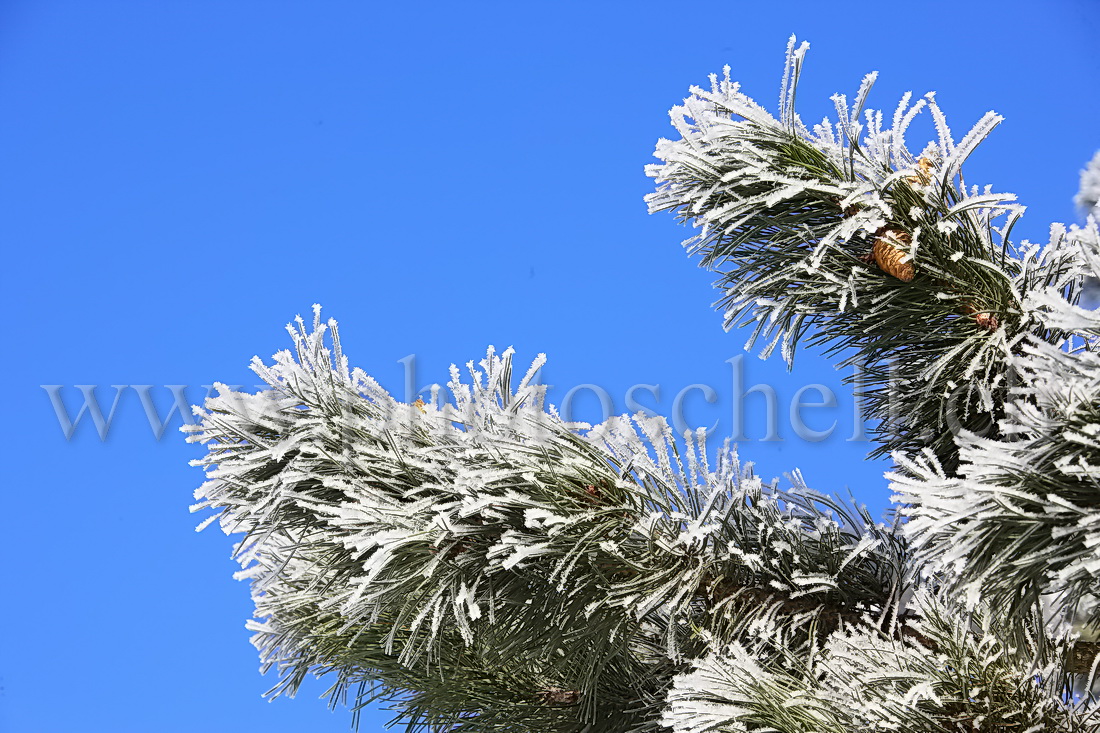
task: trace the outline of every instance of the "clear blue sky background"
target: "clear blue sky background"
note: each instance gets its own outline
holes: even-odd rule
[[[1073,221],[1078,171],[1099,146],[1100,55],[1096,50],[1099,2],[831,3],[526,3],[6,2],[0,5],[0,237],[4,247],[5,471],[0,533],[0,728],[14,733],[346,730],[350,717],[315,698],[326,685],[312,683],[297,700],[270,703],[243,625],[251,610],[246,586],[231,579],[230,540],[213,529],[196,536],[188,506],[201,474],[186,464],[201,451],[182,442],[177,414],[163,440],[154,439],[136,391],[124,389],[106,441],[86,418],[66,442],[43,385],[60,384],[72,415],[81,404],[76,384],[96,384],[108,408],[116,385],[150,385],[163,415],[172,402],[163,385],[183,385],[194,402],[212,380],[253,385],[247,362],[287,346],[283,324],[318,301],[341,322],[347,354],[396,392],[403,389],[401,357],[418,354],[420,384],[445,380],[447,364],[483,355],[486,344],[515,345],[523,361],[545,350],[552,400],[582,382],[605,387],[621,412],[630,384],[661,384],[660,400],[640,399],[666,413],[677,391],[696,382],[715,387],[716,405],[690,394],[689,418],[728,434],[733,396],[729,358],[741,353],[742,335],[722,333],[709,281],[678,246],[687,233],[668,216],[649,217],[641,199],[652,187],[642,172],[658,137],[671,134],[666,110],[725,63],[762,103],[775,108],[784,43],[792,31],[812,44],[799,97],[806,118],[820,118],[833,91],[853,92],[865,71],[882,72],[872,103],[891,110],[901,92],[936,90],[958,136],[989,107],[1008,119],[968,166],[968,179],[1018,193],[1030,210],[1018,233],[1044,242],[1049,220]],[[852,400],[827,362],[806,353],[790,375],[778,361],[746,360],[745,383],[771,382],[780,393],[782,441],[765,444],[761,396],[745,401],[748,436],[740,451],[772,476],[801,465],[810,484],[824,491],[849,490],[879,513],[888,503],[882,465],[863,462],[868,444],[850,440]],[[838,389],[839,405],[806,416],[815,429],[837,420],[836,436],[818,444],[791,435],[785,399],[812,381]],[[372,711],[362,729],[378,730],[389,715]],[[589,394],[576,403],[583,414],[596,414],[597,401]]]

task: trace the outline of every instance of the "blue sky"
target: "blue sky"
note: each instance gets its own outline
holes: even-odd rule
[[[812,42],[799,94],[804,117],[820,119],[833,91],[853,92],[866,71],[880,70],[872,105],[892,109],[901,93],[935,90],[958,136],[991,107],[1007,119],[968,165],[967,179],[1017,193],[1030,210],[1016,233],[1044,241],[1049,220],[1073,221],[1078,171],[1100,145],[1098,2],[835,3],[342,3],[8,2],[0,6],[0,230],[8,264],[2,271],[9,403],[4,442],[9,456],[0,533],[4,601],[0,606],[0,730],[16,733],[347,730],[350,715],[316,698],[326,685],[309,684],[297,700],[270,702],[243,624],[251,610],[246,585],[232,580],[231,540],[213,529],[196,535],[188,506],[202,474],[186,464],[201,451],[182,442],[175,414],[162,440],[155,440],[136,385],[144,385],[162,416],[171,405],[170,384],[197,402],[211,381],[252,385],[248,361],[289,345],[282,325],[317,302],[341,322],[345,352],[395,393],[404,390],[402,358],[415,353],[419,386],[446,379],[446,365],[480,357],[488,344],[516,346],[520,362],[546,351],[552,401],[581,383],[601,386],[621,413],[632,384],[661,385],[658,394],[637,393],[640,402],[668,414],[676,395],[696,383],[715,389],[714,405],[697,389],[685,393],[687,420],[729,434],[734,398],[732,359],[741,353],[742,333],[723,334],[710,282],[678,245],[689,234],[666,215],[648,216],[641,198],[652,188],[642,171],[658,137],[672,134],[666,110],[728,62],[746,91],[774,109],[785,42],[791,32]],[[771,476],[800,466],[812,487],[852,493],[879,513],[888,503],[882,464],[862,461],[869,444],[853,439],[852,399],[827,361],[803,352],[791,374],[778,362],[745,357],[743,387],[769,382],[778,391],[780,441],[764,441],[764,398],[747,396],[742,454]],[[105,410],[123,384],[105,441],[86,415],[67,441],[43,384],[58,386],[71,416],[82,402],[75,385],[96,385]],[[832,438],[810,443],[793,436],[786,405],[798,389],[815,382],[837,391],[837,406],[805,413],[810,428],[838,425]],[[599,414],[591,390],[574,401],[581,417]],[[371,711],[361,729],[378,730],[389,714]]]

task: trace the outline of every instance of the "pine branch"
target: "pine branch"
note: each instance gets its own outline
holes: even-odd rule
[[[805,45],[789,51],[779,120],[764,111],[728,77],[713,77],[710,91],[697,88],[671,115],[681,139],[659,141],[655,155],[664,163],[647,167],[658,188],[647,198],[651,211],[672,210],[702,231],[684,244],[701,256],[701,265],[718,272],[727,328],[753,324],[749,345],[764,338],[763,357],[779,346],[789,362],[800,340],[823,346],[845,365],[860,367],[865,414],[881,443],[874,455],[931,449],[948,473],[959,463],[954,438],[963,430],[994,437],[1009,377],[1006,364],[1020,340],[1030,335],[1054,342],[1060,338],[1023,303],[1029,293],[1057,285],[1073,301],[1081,283],[1031,251],[1018,249],[1008,237],[1021,211],[1012,196],[967,189],[961,176],[962,163],[1001,119],[990,112],[957,144],[952,140],[933,94],[911,106],[906,94],[886,128],[880,111],[861,112],[875,75],[867,75],[851,108],[843,96],[835,96],[838,118],[807,128],[792,108]],[[935,118],[940,137],[917,156],[908,150],[903,136],[914,117],[926,108]]]
[[[271,388],[254,396],[223,388],[205,407],[190,439],[207,444],[207,481],[195,495],[227,533],[244,534],[236,550],[256,606],[253,643],[280,679],[270,694],[293,694],[307,675],[329,676],[333,704],[387,700],[413,731],[643,733],[763,729],[793,731],[1011,729],[1093,731],[1092,698],[1073,698],[1100,653],[1100,642],[1076,640],[1075,631],[1100,623],[1094,507],[1100,479],[1100,320],[1075,304],[1083,281],[1100,273],[1100,241],[1095,228],[1056,230],[1047,248],[1012,244],[1013,198],[965,187],[960,166],[999,119],[990,113],[956,145],[931,94],[910,107],[908,94],[885,129],[879,112],[861,113],[874,76],[865,77],[853,105],[835,97],[839,120],[806,128],[793,109],[804,50],[791,41],[777,120],[744,95],[728,77],[694,93],[672,116],[683,139],[659,144],[651,209],[672,209],[703,228],[688,244],[721,279],[727,326],[753,322],[765,356],[780,344],[789,361],[802,338],[862,367],[867,417],[878,420],[879,452],[894,451],[902,466],[893,479],[909,521],[885,526],[845,504],[810,491],[796,471],[788,492],[763,482],[726,446],[711,467],[700,435],[677,441],[663,420],[621,417],[595,427],[563,422],[533,379],[541,360],[513,388],[511,350],[468,366],[468,382],[452,367],[451,401],[400,403],[343,357],[334,321],[290,328],[296,349],[252,366]],[[916,157],[905,148],[904,130],[923,107],[933,113],[939,138]]]
[[[909,504],[907,534],[914,539],[921,560],[949,576],[961,593],[983,597],[1016,613],[1043,603],[1077,625],[1094,626],[1100,622],[1096,548],[1100,542],[1095,523],[1100,504],[1100,353],[1086,349],[1072,351],[1035,340],[1023,344],[1010,363],[1020,382],[1011,390],[1000,429],[1004,438],[993,440],[963,434],[960,438],[962,466],[958,476],[948,476],[928,455],[904,460],[891,477],[896,500]],[[1061,313],[1053,309],[1046,318],[1084,334],[1100,335],[1100,314],[1063,305]]]
[[[850,628],[940,651],[907,609],[916,571],[903,536],[859,511],[808,490],[797,471],[787,493],[762,482],[728,452],[709,468],[702,445],[677,446],[663,421],[615,419],[594,429],[568,425],[541,405],[541,389],[526,378],[511,388],[511,354],[489,355],[467,383],[452,379],[453,405],[402,405],[344,360],[334,322],[293,330],[297,354],[279,353],[274,366],[254,365],[272,389],[252,396],[225,390],[210,400],[192,439],[208,444],[208,483],[199,490],[199,509],[213,509],[226,532],[246,532],[237,550],[256,602],[255,642],[265,666],[281,674],[272,694],[292,694],[308,674],[333,676],[332,701],[390,700],[413,729],[479,731],[655,731],[669,686],[712,645],[767,642],[794,654],[807,653]]]
[[[374,679],[411,683],[420,695],[402,709],[412,719],[462,721],[463,730],[495,730],[502,720],[530,720],[531,730],[550,723],[541,713],[548,690],[575,691],[578,705],[560,706],[553,729],[600,729],[630,718],[647,719],[637,696],[669,679],[668,663],[647,651],[656,632],[674,638],[677,627],[640,629],[614,571],[624,563],[637,565],[657,587],[652,604],[664,607],[676,587],[668,579],[691,572],[692,559],[682,552],[658,556],[632,538],[631,528],[644,511],[674,512],[678,498],[657,492],[629,492],[607,456],[541,407],[542,388],[530,383],[538,362],[513,392],[510,355],[489,354],[470,384],[451,381],[456,404],[441,410],[400,404],[363,373],[348,369],[334,325],[315,320],[313,332],[293,328],[297,358],[283,351],[273,367],[254,364],[272,390],[252,396],[226,390],[210,401],[193,439],[209,443],[209,481],[200,491],[198,509],[213,508],[226,531],[247,533],[238,548],[243,577],[252,580],[258,617],[256,643],[267,667],[279,668],[284,678],[272,693],[292,693],[308,673],[338,673],[334,694],[342,697],[353,682]],[[469,693],[478,684],[496,701],[492,713],[480,713]],[[485,685],[488,680],[525,680],[529,688],[521,695],[514,682],[492,693]],[[593,507],[590,485],[598,485],[613,508]],[[518,677],[512,659],[538,662]],[[439,670],[450,663],[454,679],[438,679]],[[330,326],[334,344],[331,352],[323,343]],[[621,707],[627,688],[633,713]]]
[[[735,730],[832,731],[847,733],[854,730],[901,730],[934,733],[951,730],[1094,730],[1096,714],[1068,700],[1067,680],[1061,672],[1069,649],[1064,645],[1042,648],[1030,642],[1021,651],[1004,645],[1009,633],[1006,616],[987,610],[965,614],[943,596],[923,596],[913,603],[920,613],[912,634],[891,637],[874,628],[857,624],[830,632],[814,647],[793,650],[766,637],[713,644],[708,654],[675,679],[662,721],[676,733]]]
[[[931,654],[941,652],[940,644],[920,630],[921,615],[912,609],[901,610],[895,617],[876,620],[864,611],[859,611],[851,606],[822,599],[793,598],[762,587],[758,584],[730,579],[723,579],[704,584],[703,597],[710,607],[734,606],[741,611],[748,608],[767,608],[778,616],[814,620],[814,633],[820,640],[844,629],[877,629],[887,638],[908,640],[924,648]],[[1067,646],[1062,672],[1072,675],[1090,675],[1093,671],[1092,666],[1100,653],[1100,642],[1075,640]],[[722,638],[737,639],[737,634],[727,634]],[[1009,615],[1020,614],[1014,607]]]
[[[894,529],[809,490],[796,472],[790,493],[765,484],[726,450],[712,469],[702,445],[677,446],[664,420],[614,419],[594,429],[568,425],[541,406],[541,389],[526,378],[511,388],[511,354],[489,355],[468,384],[452,379],[453,405],[401,405],[364,374],[347,366],[334,324],[315,321],[313,331],[292,328],[297,354],[279,353],[274,366],[253,365],[272,388],[255,396],[224,390],[209,401],[192,438],[208,444],[208,481],[197,495],[227,532],[245,532],[237,549],[257,607],[254,639],[265,665],[283,675],[271,694],[291,694],[308,674],[334,675],[333,700],[345,699],[353,686],[377,681],[407,720],[487,732],[522,725],[531,730],[645,730],[657,720],[664,691],[685,662],[705,650],[700,633],[733,639],[769,627],[798,647],[811,644],[829,607],[893,622],[906,589],[906,547]],[[736,577],[747,592],[716,597],[713,591]],[[775,603],[760,603],[762,593],[773,594]]]
[[[764,338],[763,357],[779,346],[788,362],[803,339],[860,370],[866,418],[876,422],[877,455],[891,453],[904,467],[895,478],[896,500],[908,503],[906,533],[915,540],[924,575],[971,606],[984,600],[1004,610],[1004,638],[1018,648],[1036,631],[1027,619],[1040,604],[1048,609],[1043,637],[1059,638],[1084,624],[1089,634],[1100,620],[1100,591],[1092,531],[1100,468],[1095,435],[1100,435],[1096,317],[1076,305],[1084,284],[1100,275],[1100,244],[1094,223],[1084,229],[1054,227],[1047,247],[1013,243],[1010,229],[1022,211],[1012,197],[966,187],[961,164],[1001,119],[990,112],[956,145],[932,94],[912,106],[906,94],[887,127],[878,111],[861,113],[875,75],[866,76],[853,105],[836,95],[837,117],[808,129],[795,113],[793,102],[806,45],[796,49],[791,39],[777,120],[746,96],[729,77],[711,79],[710,91],[697,88],[671,115],[681,139],[658,142],[656,155],[663,163],[647,168],[658,187],[648,198],[651,211],[672,210],[702,231],[684,244],[719,275],[727,327],[754,324],[748,345]],[[939,137],[916,156],[905,147],[904,132],[922,107],[932,113]],[[1080,641],[1063,671],[1082,672],[1097,650]]]

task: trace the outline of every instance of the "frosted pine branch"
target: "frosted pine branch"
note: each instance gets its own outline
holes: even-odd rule
[[[1060,281],[1043,290],[1033,289],[1027,301],[1028,310],[1052,332],[1064,334],[1057,344],[1034,337],[1021,341],[1008,360],[1015,380],[996,439],[963,433],[958,439],[963,465],[958,477],[945,474],[932,456],[898,457],[901,467],[892,477],[895,500],[908,505],[906,532],[915,539],[922,558],[967,592],[973,604],[982,596],[1019,614],[1043,601],[1057,620],[1094,625],[1100,622],[1097,600],[1100,589],[1100,534],[1096,533],[1100,512],[1100,356],[1096,349],[1100,335],[1100,313],[1077,306],[1062,298]],[[1047,262],[1059,261],[1068,281],[1100,273],[1100,239],[1094,226],[1057,235],[1042,255]]]
[[[674,435],[663,419],[621,415],[597,427],[563,421],[536,380],[542,356],[517,380],[511,349],[457,369],[429,402],[402,403],[345,358],[334,321],[290,326],[294,349],[252,366],[269,388],[252,395],[221,387],[187,431],[208,449],[195,509],[239,539],[235,552],[256,607],[250,627],[264,667],[280,674],[271,694],[293,694],[308,674],[329,678],[333,702],[389,701],[410,729],[443,732],[693,733],[762,730],[806,731],[1096,730],[1094,696],[1100,614],[1100,502],[1100,318],[1078,302],[1083,285],[1100,273],[1100,236],[1093,221],[1083,228],[1054,226],[1047,245],[1013,242],[1011,228],[1022,211],[1012,196],[965,184],[961,166],[1001,119],[990,112],[957,142],[934,95],[905,96],[891,116],[866,107],[876,75],[866,75],[852,99],[834,95],[835,117],[807,127],[794,106],[807,46],[791,39],[776,117],[742,92],[727,70],[671,111],[680,140],[659,142],[650,210],[673,210],[700,230],[686,245],[719,275],[726,326],[749,324],[764,357],[778,347],[789,362],[803,338],[862,370],[867,417],[878,420],[879,452],[893,452],[899,465],[890,478],[905,521],[876,523],[865,511],[811,491],[796,470],[786,491],[761,480],[726,443],[711,461],[701,434]],[[905,145],[906,130],[922,111],[931,114],[937,137],[915,154]]]
[[[662,722],[675,733],[775,730],[815,733],[819,731],[915,731],[931,733],[953,730],[1093,731],[1098,721],[1085,707],[1063,699],[1061,667],[1066,650],[1063,645],[1021,655],[1004,646],[1003,618],[986,612],[963,616],[939,599],[925,597],[918,602],[920,644],[911,637],[893,638],[859,627],[833,632],[823,644],[799,655],[765,641],[715,646],[688,671],[675,678]]]
[[[704,648],[698,629],[729,638],[768,629],[794,645],[808,645],[819,631],[862,619],[887,632],[898,623],[909,577],[905,546],[894,529],[809,490],[796,473],[791,493],[764,483],[726,447],[713,467],[691,433],[679,445],[662,419],[617,417],[595,428],[562,422],[532,378],[541,360],[513,387],[511,352],[489,353],[464,381],[456,368],[447,389],[453,400],[411,405],[398,402],[362,371],[348,367],[334,322],[318,318],[290,329],[296,350],[275,355],[275,364],[253,363],[271,389],[252,395],[222,389],[199,414],[191,439],[207,444],[207,482],[197,491],[197,511],[212,511],[226,533],[244,533],[237,549],[242,578],[251,582],[257,620],[251,623],[264,665],[282,674],[274,693],[293,693],[307,674],[334,675],[337,698],[361,683],[379,683],[378,694],[394,698],[405,718],[486,731],[523,721],[525,729],[627,730],[654,720],[673,673]]]
[[[1035,252],[1010,240],[1012,225],[1022,212],[1012,196],[965,184],[962,164],[1001,119],[991,111],[956,143],[933,93],[914,102],[907,93],[891,116],[865,106],[875,74],[865,77],[851,105],[844,95],[833,95],[837,116],[811,126],[803,122],[792,106],[806,46],[793,47],[788,52],[778,119],[767,113],[726,74],[712,77],[710,89],[692,88],[690,96],[670,113],[680,139],[659,141],[655,154],[663,162],[647,167],[657,187],[647,198],[651,211],[672,210],[700,231],[684,244],[717,274],[726,327],[752,326],[746,347],[762,342],[762,358],[778,347],[790,362],[800,341],[823,345],[843,363],[860,368],[865,411],[881,443],[875,454],[931,448],[949,472],[958,466],[953,436],[960,428],[988,435],[1001,417],[999,404],[1007,387],[1006,362],[1019,340],[1030,334],[1044,335],[1044,325],[1032,317],[1026,299],[1033,290],[1048,290],[1055,279],[1064,286],[1063,298],[1077,298],[1081,286]],[[938,136],[915,154],[906,144],[906,132],[917,115],[926,111],[933,117]]]

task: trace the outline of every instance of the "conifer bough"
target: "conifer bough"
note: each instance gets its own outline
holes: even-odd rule
[[[961,164],[1000,119],[990,112],[957,144],[933,95],[904,99],[891,117],[863,108],[875,75],[865,78],[852,104],[835,95],[837,118],[808,128],[794,110],[795,93],[806,47],[791,40],[776,119],[742,92],[727,73],[671,111],[679,139],[658,143],[650,208],[675,212],[701,230],[686,244],[717,274],[727,328],[749,323],[765,357],[778,345],[789,361],[802,340],[864,370],[863,403],[882,452],[894,456],[895,519],[886,523],[809,488],[795,470],[786,489],[757,477],[726,443],[709,465],[702,435],[675,436],[663,419],[622,415],[596,427],[563,421],[534,379],[543,357],[515,381],[510,350],[452,371],[448,398],[404,405],[346,360],[332,320],[290,327],[295,348],[252,366],[270,388],[252,395],[223,388],[203,408],[188,440],[205,443],[207,480],[195,496],[226,533],[243,535],[235,548],[257,608],[251,626],[264,668],[280,673],[272,694],[293,693],[310,673],[331,679],[331,700],[361,707],[385,699],[411,730],[580,732],[1098,730],[1093,634],[1100,620],[1100,315],[1077,304],[1084,282],[1100,274],[1100,238],[1093,220],[1084,228],[1055,227],[1046,246],[1013,243],[1010,228],[1022,211],[1009,196],[966,186]],[[922,110],[932,114],[938,137],[915,156],[905,145],[904,130]]]

